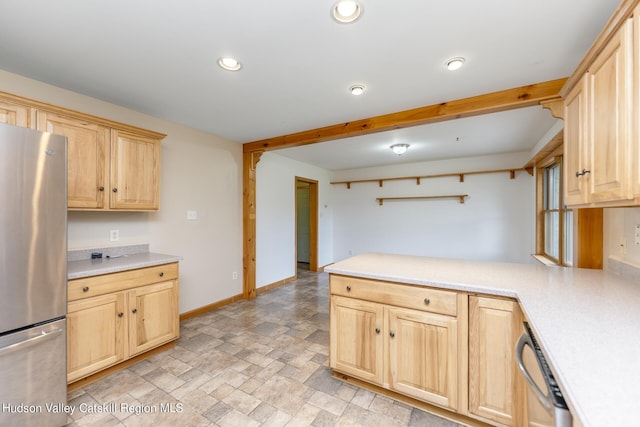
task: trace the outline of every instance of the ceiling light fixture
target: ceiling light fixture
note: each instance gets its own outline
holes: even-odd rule
[[[365,86],[360,84],[356,84],[358,85],[352,85],[350,88],[351,95],[358,96],[363,94],[365,90]]]
[[[352,0],[343,0],[335,4],[332,9],[332,16],[337,22],[342,23],[350,23],[355,21],[361,16],[362,12],[362,8],[356,1]]]
[[[466,60],[462,57],[457,57],[449,59],[446,63],[446,67],[449,71],[453,71],[457,70],[461,68],[465,61]]]
[[[411,145],[407,144],[394,144],[390,146],[390,148],[393,152],[399,156],[405,153],[409,147]]]
[[[235,58],[229,57],[222,57],[218,59],[218,65],[222,68],[229,71],[236,71],[240,70],[242,66],[240,62],[238,62]]]

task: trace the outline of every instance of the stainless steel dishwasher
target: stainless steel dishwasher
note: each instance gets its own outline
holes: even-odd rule
[[[521,372],[530,386],[527,392],[529,425],[556,427],[572,427],[572,417],[561,391],[527,322],[523,322],[524,330],[516,346],[516,350],[518,365]],[[529,392],[533,390],[533,396]],[[543,392],[541,388],[547,391]]]

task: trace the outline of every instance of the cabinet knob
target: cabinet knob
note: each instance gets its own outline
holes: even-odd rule
[[[86,286],[82,288],[83,292],[87,292],[89,291],[89,287],[87,286]]]
[[[424,299],[424,303],[425,305],[429,305],[430,304],[430,300],[428,297]]]
[[[119,317],[123,317],[124,313],[122,312],[121,312],[116,315]]]
[[[346,289],[349,293],[351,290],[351,286],[346,286]]]
[[[118,190],[117,188],[113,188],[112,190],[115,194]]]
[[[135,309],[132,309],[132,313],[134,313],[134,315],[137,311],[137,308],[133,308]]]
[[[159,275],[161,277],[165,276],[164,275],[164,272],[160,272]]]
[[[100,190],[101,192],[105,190],[104,186],[100,186],[99,188],[99,192]]]
[[[395,336],[395,332],[391,331],[389,335],[390,335],[391,338],[394,338]]]
[[[375,331],[378,335],[381,331],[380,328],[375,328]]]

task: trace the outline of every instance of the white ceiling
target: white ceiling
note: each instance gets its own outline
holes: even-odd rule
[[[329,17],[334,0],[246,0],[241,2],[206,0],[120,0],[98,1],[74,0],[0,0],[0,69],[25,76],[243,143],[569,76],[617,6],[620,0],[540,0],[527,2],[508,0],[400,0],[388,1],[360,0],[364,13],[354,24],[339,24]],[[337,158],[333,142],[281,152],[333,170],[352,167],[383,162],[382,149],[396,139],[407,139],[412,146],[403,161],[417,161],[419,152],[430,153],[434,158],[530,149],[554,122],[534,107],[517,112],[508,112],[339,141],[345,153]],[[244,66],[239,72],[225,72],[216,65],[219,56],[235,55]],[[455,72],[446,71],[444,61],[455,56],[466,57],[465,67]],[[366,94],[355,98],[347,89],[356,82],[366,85]],[[334,161],[326,160],[329,148]]]

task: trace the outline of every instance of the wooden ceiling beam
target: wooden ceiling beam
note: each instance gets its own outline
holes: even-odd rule
[[[320,142],[356,136],[455,119],[525,107],[536,105],[543,101],[558,99],[560,91],[567,79],[563,78],[555,80],[544,82],[438,104],[373,117],[261,140],[250,142],[243,144],[243,152],[266,151],[312,144]]]

